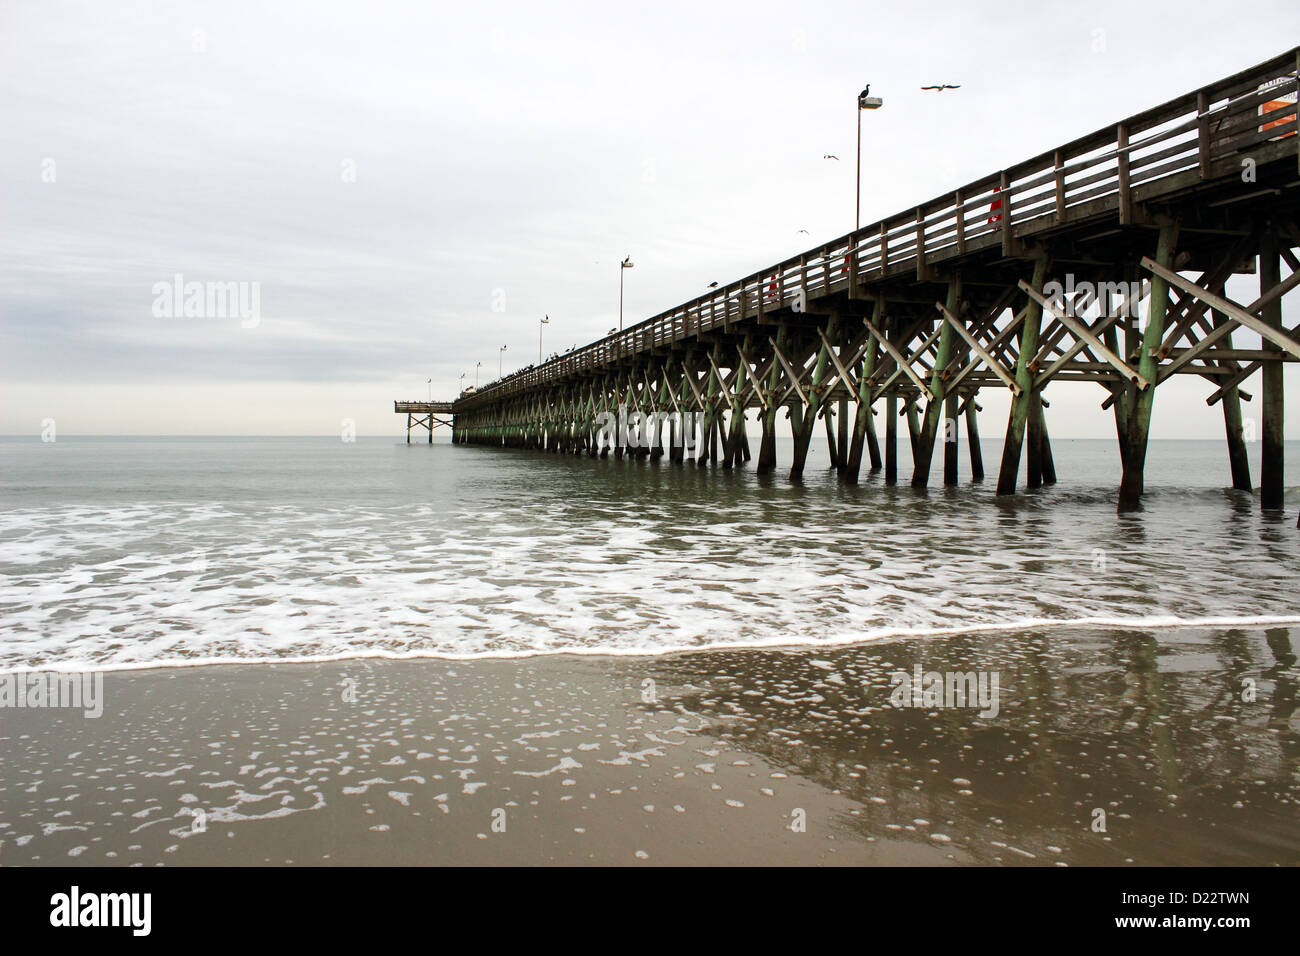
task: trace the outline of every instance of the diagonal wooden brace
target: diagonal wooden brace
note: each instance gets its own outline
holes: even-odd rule
[[[798,394],[802,402],[805,406],[809,405],[809,400],[799,383],[800,376],[796,375],[791,365],[778,347],[774,339],[773,340],[770,336],[768,340],[771,345],[777,358],[784,369],[792,384],[793,388]]]
[[[1141,391],[1149,387],[1153,384],[1111,351],[1089,330],[1085,324],[1068,315],[1068,310],[1058,310],[1054,304],[1022,280],[1019,284],[1021,289],[1067,328],[1078,339],[1085,342],[1092,351],[1114,367],[1127,379],[1135,383]]]
[[[1229,320],[1208,333],[1198,344],[1171,361],[1161,372],[1159,380],[1163,380],[1176,370],[1202,354],[1239,325],[1245,326],[1284,350],[1300,358],[1300,343],[1285,333],[1265,323],[1254,314],[1271,302],[1300,284],[1300,273],[1293,273],[1283,282],[1275,286],[1248,306],[1244,308],[1197,285],[1144,256],[1141,262],[1142,267],[1207,303],[1212,308],[1227,315]]]
[[[836,370],[839,377],[843,382],[851,395],[856,395],[858,391],[858,386],[839,359],[832,344],[822,330],[818,328],[818,333]]]
[[[909,377],[921,391],[935,399],[928,386],[916,373],[911,367],[910,360],[904,357],[892,343],[872,324],[870,320],[864,317],[863,322],[885,351],[894,360],[896,367]],[[937,332],[932,334],[917,352],[913,354],[913,359],[926,347],[928,342],[932,342],[937,336]]]
[[[761,385],[761,381],[765,380],[768,369],[766,367],[761,374],[757,370],[757,366],[751,362],[739,344],[735,347],[746,372],[747,391],[752,393],[757,397],[764,408],[770,410],[772,406],[768,395]]]
[[[966,330],[960,320],[953,316],[942,303],[936,302],[936,308],[971,349],[1015,395],[1020,394],[1021,389],[1014,379],[979,343],[971,333]]]

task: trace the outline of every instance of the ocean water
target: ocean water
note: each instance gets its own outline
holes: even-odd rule
[[[962,484],[944,489],[938,461],[930,490],[913,491],[904,442],[898,487],[866,474],[857,488],[839,486],[818,443],[802,483],[754,472],[449,445],[443,435],[433,446],[385,438],[114,439],[0,439],[0,669],[156,667],[206,663],[365,658],[521,656],[554,653],[653,654],[701,648],[845,644],[986,630],[1300,624],[1300,488],[1290,487],[1285,515],[1260,515],[1257,497],[1229,489],[1225,445],[1214,441],[1154,441],[1149,453],[1144,511],[1120,518],[1113,507],[1120,471],[1114,442],[1055,440],[1058,485],[999,500],[993,494],[1001,442],[984,442],[985,482],[969,483],[963,449]],[[1291,442],[1287,457],[1300,462],[1300,443]]]

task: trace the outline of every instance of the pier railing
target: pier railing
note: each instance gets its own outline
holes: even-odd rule
[[[448,401],[434,401],[416,400],[410,401],[394,400],[394,409],[395,413],[452,413],[454,402]]]
[[[842,291],[853,298],[864,284],[907,274],[924,281],[935,264],[991,247],[1011,256],[1022,239],[1065,224],[1117,212],[1120,225],[1132,223],[1135,200],[1147,200],[1209,177],[1241,151],[1275,140],[1283,151],[1295,152],[1300,141],[1296,104],[1282,102],[1283,95],[1296,93],[1300,65],[1300,47],[1274,59],[1150,109],[917,206],[768,267],[577,350],[488,385],[455,403],[460,408],[470,408],[597,368],[780,309],[802,310],[809,300]]]

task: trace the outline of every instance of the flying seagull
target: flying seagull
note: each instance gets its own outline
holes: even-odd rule
[[[831,154],[825,154],[823,158],[828,159],[839,161],[839,157],[835,155]]]
[[[801,234],[809,234],[809,231],[805,229],[801,229],[797,231]]]
[[[955,85],[949,84],[939,84],[937,85],[930,85],[921,87],[922,90],[931,90],[940,91],[952,89],[960,89],[960,84]]]

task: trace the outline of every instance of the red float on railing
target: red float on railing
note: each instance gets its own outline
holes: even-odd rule
[[[994,215],[994,211],[1002,209],[1002,199],[994,199],[990,205],[990,215],[987,221],[990,224],[999,221],[1003,218],[1001,213],[999,212]],[[1000,186],[996,186],[992,189],[994,193],[998,193],[1002,190]]]

